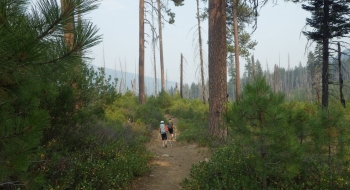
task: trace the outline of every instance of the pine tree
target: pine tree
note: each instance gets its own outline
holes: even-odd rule
[[[303,34],[310,40],[314,41],[319,44],[322,44],[323,49],[322,58],[322,105],[324,108],[328,108],[329,96],[329,56],[330,42],[333,38],[337,38],[346,37],[349,33],[348,15],[350,12],[349,2],[341,0],[311,0],[308,5],[303,4],[302,7],[305,10],[311,12],[312,16],[306,19],[306,23],[315,29],[312,31],[304,31]]]
[[[226,40],[226,5],[225,1],[219,0],[210,0],[209,3],[209,70],[209,130],[211,135],[216,136],[225,136],[226,131],[220,129],[220,125],[223,124],[222,120],[222,116],[225,110],[225,105],[227,101],[227,72],[226,57],[227,53]]]
[[[259,77],[251,84],[247,84],[243,90],[241,100],[234,103],[228,110],[226,117],[229,127],[229,133],[235,144],[241,148],[242,152],[242,159],[249,158],[251,164],[249,171],[254,173],[249,173],[248,175],[257,177],[258,183],[261,183],[262,189],[267,189],[270,182],[283,180],[297,175],[299,169],[297,161],[299,157],[298,148],[298,141],[294,134],[294,129],[287,125],[285,111],[282,105],[284,101],[284,95],[280,93],[276,94],[272,92],[271,88],[263,77]]]
[[[51,106],[56,104],[61,95],[71,96],[66,99],[73,99],[77,97],[70,94],[74,91],[71,86],[67,84],[67,92],[62,88],[74,75],[76,65],[81,64],[81,56],[86,50],[99,42],[100,36],[96,35],[97,29],[90,22],[82,20],[81,25],[68,32],[73,34],[74,39],[68,47],[66,43],[67,28],[64,26],[71,21],[75,24],[78,20],[71,20],[75,16],[85,14],[98,7],[95,0],[69,0],[69,8],[62,11],[56,1],[47,1],[41,0],[34,4],[30,4],[30,1],[23,0],[19,1],[7,0],[0,3],[0,33],[1,37],[0,44],[0,68],[1,72],[0,79],[0,98],[2,102],[0,108],[0,163],[0,187],[5,189],[19,186],[35,190],[42,182],[39,175],[26,172],[30,164],[40,159],[36,153],[40,144],[47,137],[43,137],[44,132],[52,128],[52,121],[55,108]],[[74,110],[75,102],[71,104]]]

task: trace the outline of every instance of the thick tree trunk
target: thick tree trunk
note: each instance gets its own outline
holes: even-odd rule
[[[181,52],[180,70],[180,96],[183,100],[183,55]]]
[[[139,15],[139,104],[144,104],[145,98],[145,92],[144,73],[144,0],[140,0]]]
[[[240,71],[239,54],[239,50],[238,35],[238,31],[237,14],[238,0],[233,0],[234,3],[233,8],[233,12],[234,30],[234,34],[235,52],[235,57],[236,75],[236,97],[238,101],[240,98],[240,94],[241,92],[240,87],[241,89],[240,75]]]
[[[195,0],[197,1],[197,15],[198,27],[199,43],[200,62],[201,74],[202,93],[202,100],[205,105],[206,103],[206,93],[205,86],[204,69],[203,57],[202,46],[202,41],[201,32],[200,21],[199,4],[199,0]]]
[[[221,0],[209,0],[209,130],[212,136],[226,136],[226,131],[219,128],[222,124],[222,116],[225,109],[225,104],[227,101],[227,78],[226,55],[227,48],[226,45],[226,5],[225,1]]]
[[[330,37],[329,33],[330,33],[328,25],[329,15],[329,0],[324,0],[324,4],[323,11],[324,15],[323,24],[323,57],[322,76],[322,104],[323,108],[327,108],[328,106],[328,75],[329,55],[329,37]]]
[[[160,0],[157,0],[158,8],[158,24],[159,32],[159,36],[160,58],[161,74],[161,90],[164,91],[165,91],[165,83],[164,68],[164,64],[163,51],[162,34],[162,30],[161,13],[161,7]]]

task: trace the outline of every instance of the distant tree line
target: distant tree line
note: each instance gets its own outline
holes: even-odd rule
[[[267,82],[275,91],[284,93],[287,101],[297,100],[300,101],[317,102],[321,103],[322,83],[321,79],[322,65],[322,48],[319,44],[314,50],[309,52],[306,66],[299,62],[298,66],[285,68],[275,64],[274,68],[269,68],[267,64],[267,69],[263,70],[260,62],[257,58],[253,65],[250,59],[245,66],[246,69],[241,80],[242,88],[253,81],[253,76],[265,76]],[[330,60],[329,72],[330,96],[333,97],[339,97],[338,85],[339,85],[338,77],[339,75],[338,61],[335,57]],[[350,79],[349,73],[350,69],[350,58],[345,51],[341,61],[342,63],[342,77],[344,81],[344,99],[346,100],[350,98],[350,91],[349,87]],[[200,82],[193,82],[190,84],[185,83],[182,87],[183,91],[183,98],[190,99],[202,99],[202,87]],[[233,101],[236,100],[235,93],[235,76],[230,75],[230,58],[228,62],[229,67],[228,71],[230,76],[227,84],[228,88],[229,101]],[[175,95],[176,91],[175,87],[170,87],[167,92],[171,95]],[[288,58],[288,65],[290,65],[290,58]],[[208,80],[206,84],[206,89],[208,89]]]

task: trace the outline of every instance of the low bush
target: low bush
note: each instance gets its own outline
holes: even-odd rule
[[[350,189],[349,177],[350,175],[349,154],[350,131],[348,127],[348,120],[345,116],[346,111],[339,105],[333,103],[326,109],[308,103],[296,102],[286,103],[282,94],[273,93],[264,79],[259,79],[252,84],[248,84],[244,89],[241,100],[228,106],[228,110],[224,117],[230,132],[225,146],[215,149],[210,162],[193,165],[189,178],[184,179],[182,184],[184,189]]]
[[[75,133],[76,139],[73,144],[65,147],[65,143],[58,140],[53,140],[44,147],[40,155],[43,160],[50,160],[50,162],[44,162],[37,165],[39,172],[43,173],[46,179],[46,184],[45,189],[112,189],[118,189],[127,187],[131,180],[135,177],[150,171],[147,163],[152,156],[141,143],[145,140],[140,133],[133,131],[130,127],[116,126],[117,125],[103,126],[95,126],[85,127]]]
[[[202,101],[197,99],[193,100],[186,99],[182,99],[178,97],[173,97],[173,102],[169,110],[169,114],[170,114],[178,119],[177,129],[182,133],[178,136],[177,140],[182,141],[199,143],[199,144],[204,146],[209,145],[211,141],[208,135],[208,108],[208,104],[203,104]]]

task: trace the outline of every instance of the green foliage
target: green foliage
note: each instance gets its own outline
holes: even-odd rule
[[[135,117],[141,120],[145,123],[151,126],[152,129],[157,129],[159,126],[160,121],[165,121],[165,119],[162,110],[162,109],[158,106],[163,104],[161,103],[165,100],[161,98],[155,99],[154,97],[150,97],[152,98],[147,99],[146,104],[140,105],[137,108]],[[169,97],[168,94],[167,97]]]
[[[64,34],[64,24],[68,22],[70,16],[87,13],[96,8],[96,1],[72,1],[73,10],[69,10],[64,14],[59,14],[61,10],[56,1],[36,1],[36,5],[24,0],[19,1],[0,1],[0,33],[1,37],[0,44],[0,98],[2,102],[0,108],[0,162],[3,163],[0,169],[0,187],[8,189],[15,188],[23,188],[34,189],[43,184],[42,175],[37,172],[26,172],[31,164],[38,161],[37,148],[46,136],[45,132],[54,126],[52,121],[57,119],[54,106],[59,104],[59,100],[61,93],[65,94],[67,103],[64,111],[68,110],[75,105],[72,101],[73,90],[67,86],[72,86],[73,70],[81,61],[78,51],[83,55],[86,49],[98,43],[101,36],[96,35],[97,29],[90,23],[84,20],[79,28],[72,32],[76,36],[70,49],[65,45]],[[61,116],[65,115],[65,120],[69,120],[67,116],[69,112],[62,112]],[[78,6],[80,10],[74,11]]]
[[[308,1],[308,4],[302,4],[302,8],[307,11],[311,12],[311,18],[306,18],[306,25],[313,27],[313,31],[303,31],[303,34],[310,40],[317,41],[315,42],[321,43],[325,39],[339,38],[345,36],[349,33],[348,29],[349,27],[347,23],[348,19],[346,15],[350,12],[350,8],[348,2],[339,1],[335,0],[334,1],[330,1],[326,4],[322,1]],[[328,27],[324,26],[326,20]]]
[[[285,112],[287,116],[287,121],[288,125],[289,125],[295,129],[295,134],[300,144],[304,144],[307,138],[311,133],[311,130],[310,121],[314,116],[317,112],[318,108],[316,104],[310,104],[310,103],[291,101],[293,102],[285,103],[283,105],[284,109],[285,107]]]
[[[294,102],[284,103],[282,95],[272,93],[264,79],[258,79],[253,83],[246,86],[242,94],[241,100],[228,106],[228,111],[225,118],[229,126],[229,137],[233,138],[224,146],[215,150],[209,163],[203,162],[193,166],[191,170],[190,177],[185,179],[182,184],[184,189],[229,189],[233,188],[239,189],[350,189],[350,184],[348,184],[350,170],[349,165],[349,146],[350,129],[343,124],[349,123],[349,118],[343,117],[346,112],[339,103],[331,105],[328,110],[320,109],[319,105],[302,102]]]
[[[251,164],[253,163],[255,157],[250,157],[250,155],[244,155],[240,148],[233,146],[227,146],[218,149],[214,152],[211,158],[210,162],[202,162],[196,165],[192,166],[190,174],[190,178],[186,178],[182,181],[182,185],[183,189],[189,190],[200,189],[230,189],[234,187],[234,189],[261,189],[261,185],[259,183],[260,180],[254,176],[250,176],[254,171]]]
[[[112,104],[108,105],[102,100],[107,98],[106,96],[102,96],[104,91],[99,91],[101,96],[98,100],[99,103],[95,105],[90,104],[83,109],[78,117],[85,118],[80,124],[81,126],[72,130],[63,136],[60,135],[56,136],[44,145],[41,155],[52,162],[40,163],[38,168],[45,168],[41,170],[45,175],[47,188],[62,189],[77,189],[81,188],[88,189],[115,189],[126,188],[132,179],[149,171],[148,162],[153,157],[145,148],[143,143],[149,140],[147,137],[148,132],[145,126],[150,121],[138,116],[152,117],[146,114],[153,113],[148,110],[145,104],[144,112],[138,113],[141,106],[137,105],[137,98],[130,93],[116,96],[115,100]],[[105,104],[105,121],[101,121],[101,117],[94,117],[91,113],[92,107],[99,107]],[[95,79],[95,89],[104,89],[105,87]],[[160,108],[157,112],[161,114]]]
[[[78,189],[82,188],[86,189],[114,189],[125,188],[134,177],[150,171],[147,162],[152,156],[141,144],[140,138],[141,134],[135,132],[129,127],[118,126],[117,128],[115,124],[111,126],[87,126],[78,131],[74,134],[76,137],[74,142],[69,142],[74,144],[74,150],[69,150],[68,147],[64,146],[65,142],[59,142],[62,140],[54,140],[45,145],[41,154],[42,159],[50,159],[52,162],[41,163],[37,166],[45,175],[47,179],[47,183],[45,189]]]
[[[196,142],[202,145],[209,145],[210,141],[207,133],[208,129],[208,121],[209,109],[208,104],[204,104],[201,100],[197,99],[191,100],[187,99],[183,99],[176,97],[178,98],[174,98],[172,105],[169,109],[170,114],[175,117],[179,119],[178,125],[176,130],[181,131],[181,135],[176,139],[180,141],[183,140],[187,142]]]
[[[188,120],[187,119],[199,122],[203,121],[207,121],[209,110],[208,104],[203,104],[202,100],[196,99],[192,100],[186,99],[182,99],[178,98],[173,101],[172,105],[169,109],[170,114],[179,118]]]
[[[172,99],[169,95],[169,94],[164,91],[162,91],[159,95],[158,100],[159,105],[158,103],[158,105],[163,109],[165,109],[171,107],[172,103]],[[165,110],[166,112],[168,111],[166,110]]]
[[[134,113],[137,108],[134,97],[129,94],[122,96],[117,94],[110,77],[106,80],[103,68],[96,71],[86,65],[85,52],[91,47],[99,43],[101,36],[97,35],[97,28],[83,18],[76,24],[72,18],[78,15],[84,15],[97,7],[97,0],[77,0],[65,1],[70,9],[62,10],[57,2],[40,0],[33,4],[25,0],[18,1],[0,1],[0,71],[0,98],[2,102],[0,108],[0,171],[0,189],[119,189],[127,186],[133,177],[137,176],[149,171],[147,163],[151,156],[142,144],[149,139],[143,135],[147,132],[141,126],[148,121],[141,121],[133,125],[124,125],[129,118],[135,119]],[[67,24],[76,25],[70,34],[74,37],[71,44],[66,44]],[[112,109],[114,105],[118,109]]]
[[[120,123],[124,123],[128,122],[129,119],[131,122],[135,120],[135,114],[138,104],[138,102],[137,97],[134,97],[131,92],[127,92],[126,94],[120,97],[112,104],[108,106],[107,107],[105,112],[106,114],[106,118],[111,121],[116,121]]]
[[[241,99],[228,108],[227,114],[225,116],[227,122],[229,126],[229,134],[233,141],[237,146],[244,147],[242,151],[246,155],[255,159],[251,167],[255,170],[255,174],[263,183],[267,183],[266,180],[277,181],[282,181],[286,178],[292,177],[296,175],[298,171],[299,148],[297,140],[294,135],[294,128],[287,125],[285,111],[281,105],[284,100],[284,96],[280,94],[274,94],[266,82],[264,78],[257,78],[252,84],[248,84],[244,89]]]

